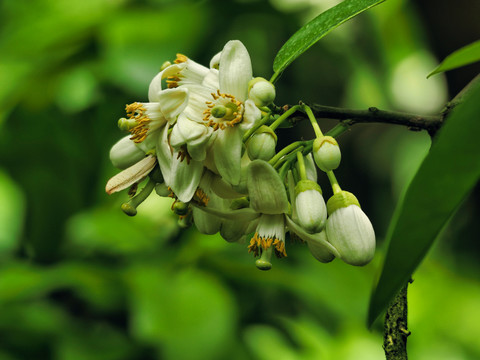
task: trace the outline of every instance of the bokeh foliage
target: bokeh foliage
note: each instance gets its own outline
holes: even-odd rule
[[[386,125],[357,125],[339,140],[345,158],[337,174],[343,188],[355,193],[376,228],[379,249],[375,262],[363,268],[354,268],[337,261],[327,265],[317,263],[302,244],[287,244],[289,257],[275,262],[271,272],[258,272],[244,245],[225,243],[220,237],[199,235],[194,229],[180,230],[170,209],[170,201],[154,197],[141,206],[138,217],[128,219],[118,208],[125,199],[123,194],[108,197],[103,191],[106,180],[116,172],[107,159],[109,147],[122,136],[115,123],[124,113],[124,104],[146,100],[147,86],[163,62],[181,52],[204,64],[230,39],[240,39],[250,51],[255,75],[270,78],[273,58],[284,42],[303,24],[336,2],[279,0],[264,1],[82,0],[1,1],[0,6],[0,105],[0,349],[0,359],[342,359],[383,359],[380,322],[369,332],[365,327],[368,297],[383,250],[383,239],[396,201],[431,145],[428,135]],[[422,16],[409,1],[390,0],[330,33],[290,66],[277,82],[278,104],[303,101],[347,107],[375,107],[425,113],[439,111],[448,97],[444,76],[425,78],[438,62],[432,54]],[[473,226],[478,213],[478,189],[465,203],[444,232],[441,241],[416,274],[410,290],[411,358],[453,359],[480,358],[478,301],[480,297],[477,235]],[[290,137],[314,137],[307,125],[280,134],[280,142],[292,141]],[[335,123],[325,120],[321,124],[327,129]],[[321,187],[329,189],[324,178]]]

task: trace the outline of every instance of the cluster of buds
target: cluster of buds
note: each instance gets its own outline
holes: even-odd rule
[[[263,270],[271,269],[272,254],[280,258],[287,256],[286,234],[306,242],[313,256],[325,264],[336,257],[351,265],[364,265],[372,259],[375,249],[375,235],[371,224],[354,195],[341,189],[333,173],[340,163],[340,149],[334,137],[323,135],[309,107],[303,104],[289,109],[281,109],[273,105],[275,94],[275,86],[265,79],[252,77],[252,68],[248,51],[240,41],[229,41],[221,51],[212,58],[208,68],[179,53],[174,63],[166,62],[150,84],[147,102],[136,102],[126,106],[127,117],[118,120],[119,128],[130,133],[115,144],[109,153],[113,166],[123,170],[107,182],[106,189],[108,194],[129,189],[130,200],[121,206],[126,215],[136,216],[138,206],[154,191],[159,197],[172,197],[172,211],[179,216],[179,225],[186,227],[194,224],[199,231],[206,234],[220,234],[226,241],[243,243],[256,258],[256,266]],[[277,137],[275,130],[297,110],[305,112],[311,121],[316,136],[314,140],[295,142],[276,152]],[[322,190],[317,182],[317,167],[328,176],[334,195],[325,203]],[[140,191],[136,187],[146,179],[146,184]]]

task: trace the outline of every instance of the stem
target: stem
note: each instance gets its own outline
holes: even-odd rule
[[[323,137],[323,134],[312,111],[312,110],[309,106],[305,105],[303,107],[305,112],[310,120],[312,126],[314,130],[315,134],[317,138]]]
[[[301,146],[305,143],[302,141],[296,141],[287,146],[277,153],[273,158],[269,160],[269,164],[272,165],[273,165],[285,155],[289,153],[294,150],[300,146]]]
[[[388,308],[385,316],[384,327],[384,343],[383,347],[385,352],[386,360],[408,360],[406,347],[407,343],[407,339],[410,334],[410,332],[407,327],[407,316],[408,312],[407,291],[408,282],[398,293]]]
[[[262,119],[245,133],[242,139],[244,143],[245,142],[246,142],[253,133],[257,130],[263,125],[269,121],[271,114],[271,112],[268,112]]]
[[[269,80],[273,85],[281,73],[277,72],[275,72],[272,76],[270,80]]]
[[[269,126],[272,130],[274,130],[285,120],[291,115],[302,108],[303,107],[299,105],[295,105],[291,107]]]
[[[324,135],[329,136],[336,138],[345,132],[349,129],[349,125],[344,122],[341,122],[331,129]]]
[[[406,126],[413,130],[425,130],[429,131],[438,130],[441,126],[443,122],[443,115],[422,115],[399,112],[382,110],[375,107],[371,107],[366,110],[360,110],[348,109],[314,104],[310,105],[314,118],[326,118],[331,119],[344,120],[345,125],[351,126],[357,123],[381,123],[394,124]],[[308,118],[300,114],[291,119],[292,124]]]
[[[300,179],[303,180],[307,180],[307,177],[306,172],[304,159],[302,154],[299,150],[296,154],[297,156],[297,163],[298,161]]]
[[[283,182],[284,177],[285,177],[287,172],[290,168],[292,164],[296,159],[297,157],[297,153],[298,153],[302,154],[303,148],[304,147],[300,147],[296,152],[289,155],[285,161],[279,172],[279,175]]]
[[[327,174],[329,180],[334,194],[336,194],[342,191],[334,174],[332,170],[329,171],[325,173]]]

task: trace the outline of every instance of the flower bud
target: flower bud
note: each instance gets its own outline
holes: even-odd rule
[[[333,137],[329,136],[325,136],[318,138],[316,138],[313,144],[313,153],[315,161],[317,165],[321,170],[325,172],[330,171],[335,169],[339,166],[341,159],[341,153],[337,141]]]
[[[373,227],[367,216],[361,209],[357,199],[353,194],[345,191],[341,191],[330,198],[327,203],[327,207],[329,215],[326,226],[326,233],[329,241],[338,251],[342,260],[347,263],[352,265],[361,266],[370,262],[374,255],[375,249],[375,236]]]
[[[315,239],[310,239],[307,243],[309,249],[312,255],[319,261],[323,263],[327,263],[332,261],[336,257],[331,253],[329,252],[321,242]],[[316,234],[317,238],[320,238],[321,240],[328,241],[325,229],[318,234]]]
[[[295,190],[296,195],[295,204],[296,213],[299,225],[303,227],[308,233],[319,233],[324,228],[327,216],[327,211],[324,199],[323,198],[320,186],[316,183],[310,180],[302,180],[297,183]]]
[[[145,157],[145,153],[137,147],[134,142],[130,140],[130,136],[126,136],[113,145],[110,151],[110,159],[113,165],[117,168],[121,169],[125,169],[133,165]]]
[[[273,130],[267,126],[263,125],[257,131],[249,140],[247,143],[247,149],[248,155],[251,160],[259,159],[267,161],[271,159],[275,154],[275,149],[277,141],[277,137]]]
[[[275,88],[273,84],[265,79],[260,77],[252,79],[249,83],[248,89],[249,99],[253,100],[253,101],[257,107],[267,106],[272,103],[275,98],[276,93],[275,92]]]

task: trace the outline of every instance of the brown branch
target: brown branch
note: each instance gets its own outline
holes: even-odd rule
[[[408,282],[396,296],[388,308],[386,312],[384,323],[384,343],[383,347],[385,352],[386,360],[408,360],[407,351],[407,339],[410,334],[407,325],[407,315],[408,311],[407,300],[407,290]]]
[[[324,118],[341,120],[344,123],[351,125],[358,123],[381,123],[405,126],[412,130],[426,130],[429,132],[436,132],[441,126],[443,122],[443,115],[422,115],[391,111],[382,110],[375,107],[371,107],[365,110],[348,109],[314,104],[310,106],[316,118]],[[296,112],[289,120],[292,124],[307,119],[306,115],[300,112]],[[291,107],[288,105],[281,110]]]

